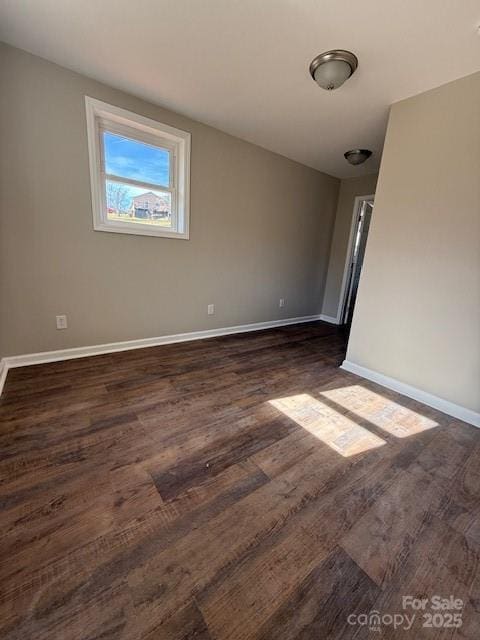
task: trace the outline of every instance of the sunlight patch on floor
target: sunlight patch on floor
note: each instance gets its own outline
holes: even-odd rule
[[[320,395],[348,410],[393,435],[400,438],[407,437],[438,426],[437,422],[420,414],[360,385],[352,385],[321,392]]]
[[[343,456],[348,457],[384,445],[385,441],[350,419],[308,394],[299,394],[292,396],[275,399],[268,402],[273,406],[321,441]]]

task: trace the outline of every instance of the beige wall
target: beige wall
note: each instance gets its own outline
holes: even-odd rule
[[[245,142],[20,51],[1,45],[1,135],[0,154],[1,192],[0,265],[1,335],[0,352],[3,356],[146,337],[314,314],[321,310],[339,183],[336,179]],[[85,94],[191,132],[192,136],[191,184],[191,232],[189,241],[127,235],[93,231],[84,102]],[[68,314],[69,328],[65,331],[55,330],[56,314]],[[206,304],[215,303],[216,315],[207,317]],[[283,309],[277,308],[280,296],[288,301]]]
[[[355,178],[343,179],[341,183],[335,221],[334,231],[332,239],[327,277],[322,311],[325,315],[333,318],[337,316],[341,293],[341,289],[347,254],[355,197],[360,196],[371,195],[375,193],[378,174],[372,174]]]
[[[474,411],[480,411],[480,72],[394,105],[390,117],[366,254],[353,321],[347,359]]]

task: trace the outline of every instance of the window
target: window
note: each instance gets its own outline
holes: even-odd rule
[[[100,231],[189,239],[189,188],[190,134],[185,132],[88,97],[86,98],[87,123],[94,229]]]

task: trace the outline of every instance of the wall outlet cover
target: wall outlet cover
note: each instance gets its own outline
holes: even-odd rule
[[[65,315],[57,315],[56,318],[56,325],[57,329],[67,329],[68,326],[67,321],[67,316]]]

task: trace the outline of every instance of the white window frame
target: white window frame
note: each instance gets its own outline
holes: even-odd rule
[[[189,133],[87,96],[85,96],[92,201],[93,221],[94,229],[98,231],[181,239],[189,239],[189,226],[190,208],[189,204],[191,135]],[[105,172],[104,163],[103,138],[102,133],[104,129],[155,146],[167,149],[171,153],[170,174],[170,185],[162,186],[115,176],[115,180],[154,191],[162,191],[171,193],[172,229],[134,222],[108,220],[105,183],[111,177]]]

